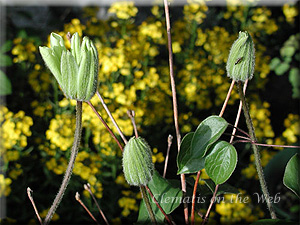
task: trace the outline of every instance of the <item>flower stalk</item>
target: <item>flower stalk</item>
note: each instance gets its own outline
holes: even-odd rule
[[[76,125],[73,144],[71,151],[71,155],[69,161],[63,180],[58,193],[55,198],[49,210],[43,223],[43,225],[48,225],[51,220],[54,214],[62,199],[71,177],[75,161],[78,151],[79,148],[82,131],[82,103],[81,101],[77,101],[76,110]]]
[[[150,203],[146,190],[146,189],[144,185],[141,185],[140,188],[144,202],[146,206],[149,216],[151,220],[152,224],[157,224],[157,222],[155,218],[155,216]]]
[[[256,168],[258,174],[260,185],[268,207],[272,219],[276,219],[277,218],[275,212],[275,211],[270,200],[270,197],[267,186],[264,176],[260,158],[260,155],[258,146],[253,143],[252,142],[252,147],[254,155],[255,162]],[[248,104],[247,106],[246,98],[243,91],[242,82],[238,82],[238,88],[240,97],[242,104],[244,115],[246,120],[247,128],[248,128],[250,137],[253,142],[257,141],[255,133],[254,128],[249,111]]]

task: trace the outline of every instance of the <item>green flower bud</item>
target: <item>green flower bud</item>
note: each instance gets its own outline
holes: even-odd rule
[[[154,169],[154,165],[152,161],[152,157],[151,148],[143,138],[137,137],[132,137],[128,142],[125,147],[123,153],[123,170],[125,177],[126,181],[131,185],[136,186],[147,185],[149,181],[151,181],[153,174]]]
[[[226,69],[227,69],[227,73],[228,77],[229,77],[236,81],[245,81],[248,79],[252,79],[254,71],[255,63],[255,50],[253,41],[249,33],[245,31],[244,33],[240,31],[238,39],[234,42],[232,46],[228,57]]]
[[[84,37],[81,45],[81,42],[78,33],[74,34],[71,39],[71,47],[70,51],[66,49],[63,38],[59,35],[55,33],[51,33],[50,38],[50,48],[46,47],[39,47],[40,52],[44,61],[56,79],[60,86],[66,97],[80,101],[89,101],[94,95],[97,89],[98,75],[98,54],[96,48],[93,43],[88,37]]]

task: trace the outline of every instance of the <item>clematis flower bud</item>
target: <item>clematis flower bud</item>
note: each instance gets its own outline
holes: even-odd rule
[[[255,50],[253,41],[249,33],[245,31],[244,33],[240,31],[238,39],[234,42],[231,48],[228,58],[226,68],[228,77],[229,77],[236,81],[245,81],[248,79],[252,79],[254,71],[255,63]]]
[[[63,38],[59,35],[55,33],[51,33],[50,38],[50,48],[46,47],[39,47],[40,52],[45,63],[55,77],[66,97],[80,101],[89,101],[94,95],[97,89],[98,75],[98,53],[92,41],[88,37],[84,37],[81,45],[78,33],[74,34],[71,39],[71,49],[70,51],[66,49]]]
[[[151,181],[153,174],[154,169],[154,165],[152,161],[152,157],[151,148],[143,138],[137,137],[132,137],[128,142],[125,147],[123,153],[123,170],[125,177],[126,181],[131,185],[136,186],[147,185],[149,181]]]

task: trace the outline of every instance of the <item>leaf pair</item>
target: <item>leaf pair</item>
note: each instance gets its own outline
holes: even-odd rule
[[[216,184],[222,184],[232,175],[237,163],[237,153],[234,147],[230,144],[224,141],[218,141],[218,140],[227,128],[228,124],[224,118],[217,116],[210,116],[200,123],[195,132],[188,133],[183,139],[180,146],[180,151],[177,158],[178,174],[194,173],[204,168],[205,168],[207,173]]]

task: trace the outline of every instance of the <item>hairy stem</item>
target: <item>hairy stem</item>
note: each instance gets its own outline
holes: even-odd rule
[[[77,101],[76,110],[76,125],[73,144],[71,151],[71,155],[69,161],[63,180],[58,193],[55,198],[51,206],[45,219],[43,224],[46,225],[50,222],[57,208],[61,201],[66,189],[71,177],[71,176],[75,161],[78,151],[80,143],[81,136],[82,130],[82,103],[81,101]]]
[[[252,150],[253,148],[255,162],[256,168],[258,175],[261,188],[264,196],[266,200],[267,205],[269,209],[272,220],[277,218],[275,212],[275,211],[270,200],[270,198],[266,183],[264,176],[262,167],[260,159],[260,155],[258,146],[252,143]],[[238,81],[238,87],[240,98],[242,102],[243,110],[250,136],[253,142],[257,142],[253,124],[251,118],[249,110],[243,90],[242,83]]]
[[[152,224],[157,224],[155,217],[155,216],[151,207],[151,206],[146,190],[145,186],[141,185],[140,188],[144,202],[146,206],[149,216],[151,220]]]

